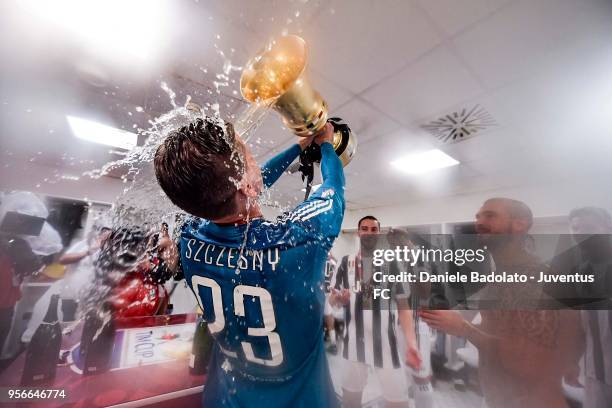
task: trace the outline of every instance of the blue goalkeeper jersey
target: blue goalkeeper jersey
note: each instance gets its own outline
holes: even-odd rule
[[[323,345],[322,318],[324,307],[324,267],[328,252],[340,231],[345,206],[343,167],[330,143],[321,145],[323,185],[307,200],[275,221],[256,219],[245,225],[219,225],[207,220],[192,218],[183,227],[180,242],[181,261],[186,280],[195,294],[209,328],[216,341],[204,391],[203,406],[258,407],[326,407],[339,405],[331,381]],[[295,145],[263,165],[262,172],[265,187],[271,186],[300,152],[299,146]]]

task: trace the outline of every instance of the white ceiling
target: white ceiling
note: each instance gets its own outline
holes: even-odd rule
[[[74,157],[72,167],[82,170],[113,157],[106,149],[73,139],[64,121],[64,114],[76,113],[128,129],[147,126],[147,121],[171,108],[168,98],[159,87],[159,80],[167,81],[182,104],[187,93],[201,104],[222,99],[221,109],[227,114],[240,112],[246,105],[239,100],[238,71],[232,72],[228,86],[217,95],[211,85],[224,63],[217,50],[221,50],[240,66],[272,36],[284,30],[304,36],[310,46],[309,76],[314,86],[329,103],[331,113],[345,119],[359,139],[358,155],[346,169],[348,208],[355,209],[419,202],[478,192],[537,185],[545,195],[547,185],[561,181],[577,181],[612,172],[612,21],[612,2],[604,0],[423,0],[251,1],[227,0],[211,2],[185,1],[171,3],[170,32],[159,48],[163,50],[159,63],[139,73],[107,65],[69,43],[45,43],[46,37],[32,34],[22,41],[14,41],[21,28],[3,3],[2,67],[0,113],[0,159],[9,154],[55,167],[67,166],[66,156]],[[443,115],[479,104],[495,118],[497,127],[455,144],[441,145],[420,126]],[[398,156],[437,147],[461,162],[458,166],[415,177],[396,173],[388,164]],[[273,111],[250,141],[257,156],[263,160],[295,141]],[[281,181],[274,196],[284,203],[301,199],[299,175],[292,175]],[[143,106],[146,112],[136,113],[135,106]]]

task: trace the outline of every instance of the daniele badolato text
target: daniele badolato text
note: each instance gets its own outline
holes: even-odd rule
[[[451,262],[460,267],[468,263],[479,263],[484,261],[488,255],[486,246],[479,249],[434,249],[399,247],[395,249],[378,249],[373,252],[373,264],[381,267],[384,263],[397,261],[400,265],[400,271],[395,274],[386,274],[380,271],[373,272],[372,280],[377,283],[510,283],[525,283],[529,282],[542,283],[592,283],[596,280],[593,274],[580,274],[560,275],[539,271],[536,275],[532,271],[527,273],[499,271],[483,272],[473,271],[469,272],[439,273],[434,274],[428,271],[418,270],[418,265],[431,262]],[[384,291],[374,289],[374,297],[386,297]],[[413,271],[402,271],[401,265],[410,266]]]

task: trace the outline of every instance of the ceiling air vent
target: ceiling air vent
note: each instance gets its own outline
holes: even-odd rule
[[[475,105],[472,109],[465,108],[443,116],[422,126],[423,128],[443,143],[453,143],[461,141],[474,136],[475,134],[480,133],[497,125],[495,119],[483,108],[479,105]]]

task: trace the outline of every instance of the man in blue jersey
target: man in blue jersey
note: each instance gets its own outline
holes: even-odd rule
[[[343,167],[332,146],[333,128],[329,124],[315,137],[303,139],[259,168],[245,143],[234,132],[232,126],[217,119],[205,118],[173,132],[156,151],[155,170],[159,184],[174,204],[196,217],[184,223],[180,239],[180,258],[185,277],[203,311],[210,331],[216,340],[203,399],[204,406],[260,407],[299,406],[337,407],[337,401],[331,382],[324,350],[321,323],[324,305],[323,285],[325,260],[334,240],[339,233],[345,207]],[[273,222],[264,220],[257,199],[263,187],[270,187],[312,141],[321,146],[322,186],[306,201]]]

